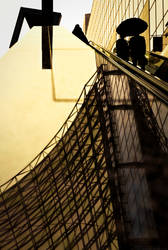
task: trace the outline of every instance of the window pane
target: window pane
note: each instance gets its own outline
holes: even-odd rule
[[[157,20],[156,18],[157,22],[157,26],[158,26],[163,17],[163,11],[162,0],[157,0],[156,2],[156,6]]]
[[[134,0],[134,12],[135,14],[138,6],[138,0]]]
[[[154,0],[150,0],[150,9],[153,4]],[[168,0],[166,0],[166,1],[167,1]]]
[[[164,0],[164,16],[165,14],[168,10],[168,0]],[[167,18],[166,21],[168,21]]]
[[[154,4],[150,12],[150,33],[152,36],[156,28],[155,25],[155,6]]]
[[[135,16],[133,14],[133,3],[134,2],[130,1],[130,17],[131,17]]]
[[[139,6],[139,15],[140,15],[143,8],[143,1],[141,0]]]
[[[163,23],[162,21],[157,29],[157,35],[159,35],[159,36],[163,34]]]

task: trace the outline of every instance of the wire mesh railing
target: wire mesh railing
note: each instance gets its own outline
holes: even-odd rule
[[[53,148],[59,141],[64,135],[68,129],[71,125],[75,117],[78,113],[82,104],[83,104],[84,99],[95,81],[97,70],[93,75],[88,81],[85,85],[77,101],[69,115],[64,123],[57,133],[55,134],[51,140],[33,160],[19,172],[13,177],[6,182],[0,185],[1,192],[2,192],[8,189],[16,183],[16,179],[19,180],[25,175],[27,174],[43,160]]]
[[[153,87],[150,79],[141,78],[138,74],[134,75],[132,71],[124,68],[122,63],[109,60],[105,50],[102,54],[96,52],[96,59],[98,70],[85,86],[79,99],[64,125],[39,155],[24,169],[1,187],[0,204],[0,249],[93,249],[166,250],[167,218],[167,190],[163,193],[163,188],[167,182],[168,142],[168,110],[167,103]]]
[[[103,117],[100,113],[100,106],[107,106],[105,98],[102,104],[102,101],[97,94],[100,90],[99,85],[100,81],[98,72],[93,84],[88,81],[79,100],[68,119],[57,135],[48,145],[41,154],[38,155],[35,160],[22,171],[2,187],[2,191],[0,197],[0,222],[1,226],[0,235],[0,248],[3,249],[119,249],[118,242],[118,229],[116,225],[115,220],[118,211],[113,209],[113,205],[111,201],[111,196],[116,201],[116,196],[112,194],[112,187],[107,166],[107,160],[104,143],[108,144],[102,130],[102,121]],[[82,96],[84,103],[79,103]],[[46,150],[50,150],[48,154]]]
[[[168,191],[166,188],[164,194],[160,191],[163,191],[165,184],[168,179],[167,171],[168,159],[168,107],[165,102],[142,84],[140,79],[133,78],[123,70],[122,72],[122,67],[118,68],[116,64],[112,64],[107,55],[105,57],[98,51],[96,55],[97,66],[103,65],[104,69],[103,71],[104,79],[107,90],[108,107],[110,114],[110,118],[113,122],[112,126],[114,142],[113,143],[113,148],[116,148],[116,174],[118,181],[118,190],[121,203],[121,208],[123,216],[123,222],[127,235],[128,249],[167,249],[166,235],[168,231],[167,222],[167,206],[166,202],[168,195]]]

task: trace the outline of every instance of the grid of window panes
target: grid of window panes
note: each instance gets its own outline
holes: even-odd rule
[[[116,31],[117,26],[124,20],[128,18],[135,17],[140,17],[143,10],[146,4],[147,9],[149,6],[150,22],[149,24],[150,28],[150,39],[151,41],[150,46],[150,50],[152,50],[152,38],[157,35],[161,35],[165,32],[166,28],[166,24],[168,20],[168,0],[123,0],[125,1],[119,0],[93,0],[92,10],[89,23],[87,34],[88,39],[93,41],[98,44],[108,48],[108,47],[113,35]]]
[[[144,6],[146,2],[146,0],[131,0],[133,1],[127,0],[124,1],[120,0],[94,0],[93,3],[91,15],[88,28],[87,35],[89,39],[94,41],[105,47],[107,47],[111,39],[112,34],[115,32],[116,28],[120,23],[122,21],[128,18],[133,17],[138,17],[141,13]]]
[[[166,28],[166,24],[168,21],[168,1],[166,0],[150,0],[150,6],[149,4],[150,12],[150,33],[151,47],[151,51],[153,47],[152,42],[153,35],[154,36],[159,36],[163,34],[164,34]]]

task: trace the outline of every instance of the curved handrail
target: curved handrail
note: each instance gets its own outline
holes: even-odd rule
[[[158,79],[152,75],[151,75],[140,69],[134,66],[128,62],[118,57],[108,50],[97,44],[92,41],[89,42],[89,43],[92,48],[94,49],[104,57],[115,66],[130,77],[137,81],[140,84],[147,89],[153,94],[166,104],[168,104],[168,83],[160,79]]]

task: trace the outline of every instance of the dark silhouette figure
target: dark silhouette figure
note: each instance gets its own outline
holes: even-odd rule
[[[133,65],[137,66],[138,65],[143,69],[145,69],[145,65],[147,64],[147,60],[145,56],[146,50],[146,46],[145,39],[144,37],[139,35],[138,33],[137,35],[136,35],[132,37],[131,38],[129,42],[130,55],[132,59]]]
[[[127,61],[128,61],[129,57],[129,47],[128,43],[124,38],[124,36],[120,35],[120,37],[116,42],[116,50],[117,56]]]
[[[85,43],[89,45],[89,43],[87,39],[80,26],[79,25],[78,23],[77,26],[76,24],[72,32],[73,34]]]

